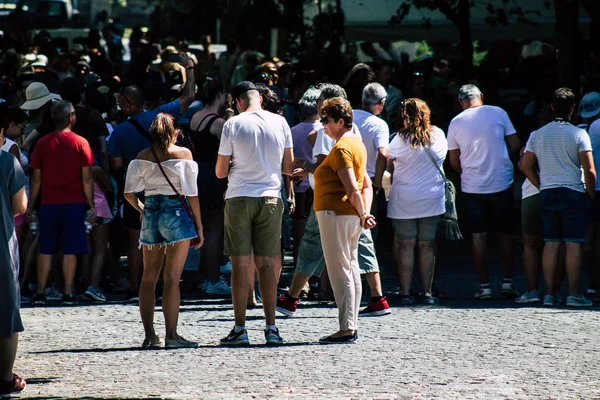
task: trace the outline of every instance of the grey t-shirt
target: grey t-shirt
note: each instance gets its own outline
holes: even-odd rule
[[[12,208],[12,197],[25,186],[26,178],[18,161],[11,153],[0,151],[0,197],[0,204],[2,219],[0,223],[0,305],[0,337],[10,337],[15,332],[23,331],[19,310],[20,302],[19,279],[19,264],[18,241],[15,233],[14,218]]]
[[[222,134],[218,154],[231,157],[232,164],[229,172],[226,199],[237,197],[280,197],[283,153],[285,149],[293,147],[291,131],[285,119],[279,115],[262,110],[242,113],[230,119],[225,123]]]
[[[532,133],[526,147],[526,151],[534,153],[537,159],[540,171],[540,190],[556,188],[567,188],[581,192],[586,192],[581,178],[581,166],[578,153],[592,151],[590,138],[586,131],[567,122],[553,121]]]

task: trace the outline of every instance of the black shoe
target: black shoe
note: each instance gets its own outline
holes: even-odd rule
[[[220,344],[223,346],[245,346],[249,345],[249,341],[247,333],[245,329],[239,332],[235,332],[235,328],[231,330],[228,336],[220,340]]]
[[[73,305],[77,304],[77,301],[75,297],[71,295],[65,294],[63,294],[62,299],[62,304],[65,305]]]
[[[139,300],[139,289],[130,289],[127,293],[126,298],[125,296],[126,301],[131,302],[138,302]]]
[[[338,337],[334,337],[330,336],[322,338],[319,341],[320,344],[352,344],[357,342],[358,336],[357,332],[355,330],[355,334]]]
[[[45,305],[46,303],[46,295],[37,293],[33,295],[31,302],[34,305]]]

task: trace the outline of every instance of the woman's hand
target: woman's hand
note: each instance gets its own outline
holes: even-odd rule
[[[204,238],[202,226],[200,225],[198,229],[197,236],[198,234],[199,243],[196,245],[192,247],[196,250],[197,250],[201,248],[204,242]]]
[[[377,223],[374,216],[369,214],[366,214],[360,218],[361,226],[364,229],[370,229],[374,228],[377,224]]]

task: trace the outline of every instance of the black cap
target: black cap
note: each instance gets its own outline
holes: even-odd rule
[[[254,90],[258,91],[258,89],[255,85],[255,84],[249,81],[243,81],[239,83],[235,86],[235,87],[232,94],[234,99],[235,99],[239,98],[242,94],[248,92],[246,91]]]

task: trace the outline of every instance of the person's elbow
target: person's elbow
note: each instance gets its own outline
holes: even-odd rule
[[[223,179],[228,177],[229,170],[228,166],[222,165],[221,163],[217,163],[216,167],[215,168],[215,174],[218,179]]]
[[[377,160],[380,161],[385,161],[387,164],[388,152],[388,148],[384,147],[382,147],[378,149],[377,156]]]

